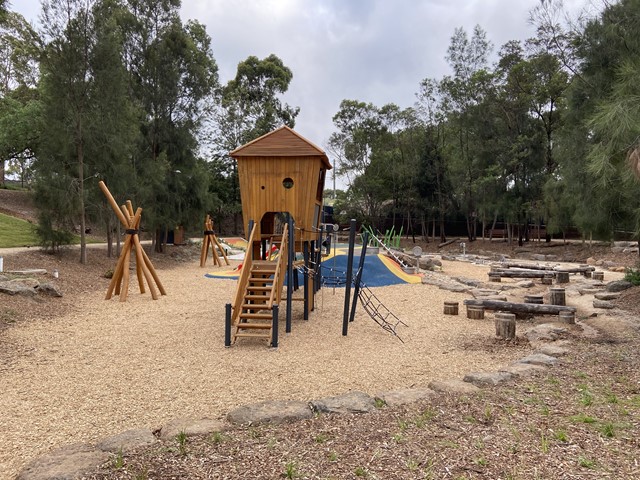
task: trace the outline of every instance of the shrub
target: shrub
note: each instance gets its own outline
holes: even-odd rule
[[[637,286],[640,285],[640,268],[627,268],[626,267],[625,272],[624,280],[628,281],[633,284]]]

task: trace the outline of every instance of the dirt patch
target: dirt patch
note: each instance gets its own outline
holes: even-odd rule
[[[11,190],[0,188],[0,213],[2,213],[26,220],[31,222],[35,222],[37,218],[37,212],[34,205],[32,192],[24,191]]]

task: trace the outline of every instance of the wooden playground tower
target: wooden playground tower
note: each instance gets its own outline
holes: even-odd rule
[[[227,304],[226,317],[225,346],[230,346],[238,337],[266,338],[271,346],[278,347],[278,316],[280,300],[286,299],[286,333],[291,331],[292,300],[303,301],[305,321],[314,306],[314,296],[319,287],[308,273],[318,268],[320,257],[322,198],[326,174],[331,165],[324,151],[288,127],[283,126],[234,150],[230,154],[237,162],[245,233],[248,243],[246,254],[233,303]],[[298,287],[294,267],[304,267],[304,293],[302,298],[293,299],[293,290]],[[295,260],[300,253],[303,260]],[[285,276],[287,280],[286,292],[284,288]],[[272,255],[277,248],[278,254]]]

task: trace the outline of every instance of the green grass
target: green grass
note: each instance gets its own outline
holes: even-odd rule
[[[6,248],[28,246],[35,246],[39,244],[39,241],[35,233],[34,225],[24,220],[19,219],[0,213],[0,248]]]

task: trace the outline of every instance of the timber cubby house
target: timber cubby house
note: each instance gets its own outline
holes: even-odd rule
[[[280,300],[286,299],[286,333],[291,331],[292,301],[303,301],[305,321],[314,306],[314,296],[320,284],[313,281],[319,271],[322,232],[321,222],[323,194],[326,172],[332,168],[325,152],[287,126],[283,126],[234,150],[230,154],[237,162],[244,225],[248,245],[233,304],[228,304],[226,312],[225,345],[229,346],[239,337],[265,338],[273,348],[278,346],[278,316]],[[293,298],[293,291],[298,289],[298,277],[294,273],[294,268],[303,270],[304,290],[302,298]],[[286,290],[283,284],[287,278]]]

